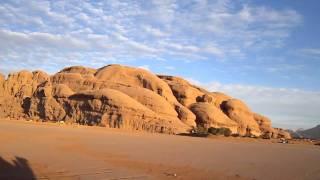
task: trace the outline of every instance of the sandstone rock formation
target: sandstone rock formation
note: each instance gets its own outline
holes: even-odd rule
[[[210,92],[202,88],[193,85],[181,78],[170,76],[157,76],[146,70],[118,65],[109,65],[99,69],[95,69],[78,66],[68,67],[51,76],[41,71],[25,71],[9,74],[7,79],[0,74],[0,118],[31,119],[37,119],[43,121],[63,121],[88,125],[94,125],[110,127],[166,133],[185,133],[197,126],[208,127],[225,127],[230,129],[234,134],[277,137],[287,136],[283,130],[272,128],[270,120],[264,116],[254,113],[241,101],[219,92]]]
[[[196,122],[197,124],[207,128],[212,127],[216,127],[214,128],[220,127],[224,127],[229,128],[232,132],[233,133],[238,133],[238,124],[227,116],[218,108],[211,104],[204,102],[199,102],[191,105],[190,108],[192,111],[196,116]]]
[[[239,130],[239,134],[251,134],[256,136],[260,136],[261,135],[261,131],[258,124],[254,118],[253,114],[250,110],[242,101],[235,99],[231,99],[222,102],[221,107],[224,112],[225,112],[228,117],[238,123]]]

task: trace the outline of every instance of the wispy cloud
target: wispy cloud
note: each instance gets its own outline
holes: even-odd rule
[[[176,1],[172,0],[162,1],[157,0],[144,2],[140,1],[81,1],[71,0],[69,1],[23,1],[18,3],[14,1],[0,2],[0,31],[1,61],[8,60],[17,62],[24,60],[27,55],[31,61],[38,61],[35,54],[41,54],[45,51],[51,55],[47,57],[54,63],[59,56],[69,56],[76,53],[78,61],[89,61],[93,59],[120,61],[151,57],[155,59],[183,59],[187,61],[211,59],[229,60],[243,58],[250,52],[265,48],[279,48],[290,34],[291,29],[301,23],[302,19],[301,15],[292,9],[274,9],[249,3],[245,5],[232,1],[225,0],[211,1]],[[64,58],[63,62],[71,64],[75,61]],[[12,54],[17,51],[16,57],[11,59]],[[104,59],[99,56],[104,55]]]
[[[304,56],[306,56],[316,58],[320,58],[320,48],[303,48],[305,49],[301,49],[297,52]]]
[[[137,67],[145,70],[150,71],[150,69],[149,65],[141,65],[143,66],[139,66]]]
[[[197,82],[201,85],[212,91],[220,91],[228,94],[236,98],[241,99],[247,103],[251,109],[257,112],[264,114],[268,116],[272,119],[274,126],[278,126],[286,128],[309,128],[316,125],[320,123],[320,112],[317,110],[320,105],[320,92],[315,92],[302,90],[298,89],[282,88],[276,88],[270,87],[258,86],[239,84],[225,84],[218,82],[214,82],[205,84]]]

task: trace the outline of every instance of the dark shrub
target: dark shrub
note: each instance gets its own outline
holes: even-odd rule
[[[230,135],[233,137],[237,137],[241,136],[237,133],[235,134]]]
[[[225,127],[219,128],[210,127],[208,130],[208,133],[215,135],[223,135],[228,137],[229,136],[233,133],[232,132],[229,128],[223,128]]]
[[[190,134],[189,135],[196,137],[206,137],[210,134],[208,134],[208,129],[204,127],[200,126],[196,127],[190,130]]]
[[[200,134],[207,134],[208,133],[208,129],[204,127],[199,126],[199,128],[198,126],[195,130],[195,133]]]
[[[224,131],[224,136],[228,137],[231,136],[232,132],[229,128],[225,128]]]

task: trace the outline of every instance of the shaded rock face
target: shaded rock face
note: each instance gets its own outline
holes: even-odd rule
[[[199,96],[203,96],[204,94],[205,93],[200,90],[201,89],[191,85],[190,83],[185,80],[181,78],[169,76],[159,76],[159,78],[160,78],[166,82],[170,87],[172,91],[172,92],[178,101],[183,105],[187,107],[192,104],[196,102],[197,102],[197,97]]]
[[[4,95],[3,92],[4,94],[4,88],[5,76],[4,75],[0,73],[0,97]]]
[[[282,138],[291,139],[292,136],[291,135],[289,132],[283,129],[279,128],[274,128],[272,136],[272,138]]]
[[[220,127],[224,127],[229,128],[232,132],[233,133],[238,133],[238,124],[223,113],[220,109],[216,107],[212,104],[203,102],[197,102],[199,103],[195,103],[190,106],[191,111],[196,115],[196,122],[197,124],[207,128],[212,127],[218,128]]]
[[[199,87],[192,85],[187,81],[181,78],[170,76],[157,76],[146,70],[118,65],[109,65],[96,70],[80,66],[68,67],[51,76],[41,71],[30,72],[26,71],[10,74],[7,79],[0,73],[0,118],[25,118],[38,119],[44,121],[63,121],[88,125],[93,125],[136,130],[142,130],[150,132],[173,133],[184,133],[196,126],[211,127],[227,127],[234,133],[242,135],[257,135],[269,133],[273,138],[285,132],[271,128],[271,121],[265,117],[251,112],[245,104],[222,93],[216,92],[209,92]]]
[[[257,122],[254,118],[253,114],[250,110],[242,101],[235,99],[230,99],[226,101],[225,101],[221,104],[221,108],[229,118],[235,121],[238,125],[239,131],[238,131],[240,135],[246,135],[251,134],[256,136],[260,136],[261,135],[261,131]]]
[[[271,120],[268,118],[262,115],[255,113],[254,112],[253,116],[255,120],[258,124],[261,131],[261,132],[265,138],[278,138],[278,134],[279,134],[277,130],[271,127]]]

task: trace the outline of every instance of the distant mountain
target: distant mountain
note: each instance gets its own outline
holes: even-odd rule
[[[289,129],[285,130],[288,132],[289,132],[292,138],[303,138],[303,136],[298,132],[302,130],[296,130],[296,131]]]
[[[296,134],[303,137],[313,139],[320,139],[320,125],[318,125],[315,127],[310,129],[304,130],[298,130],[294,133]]]

